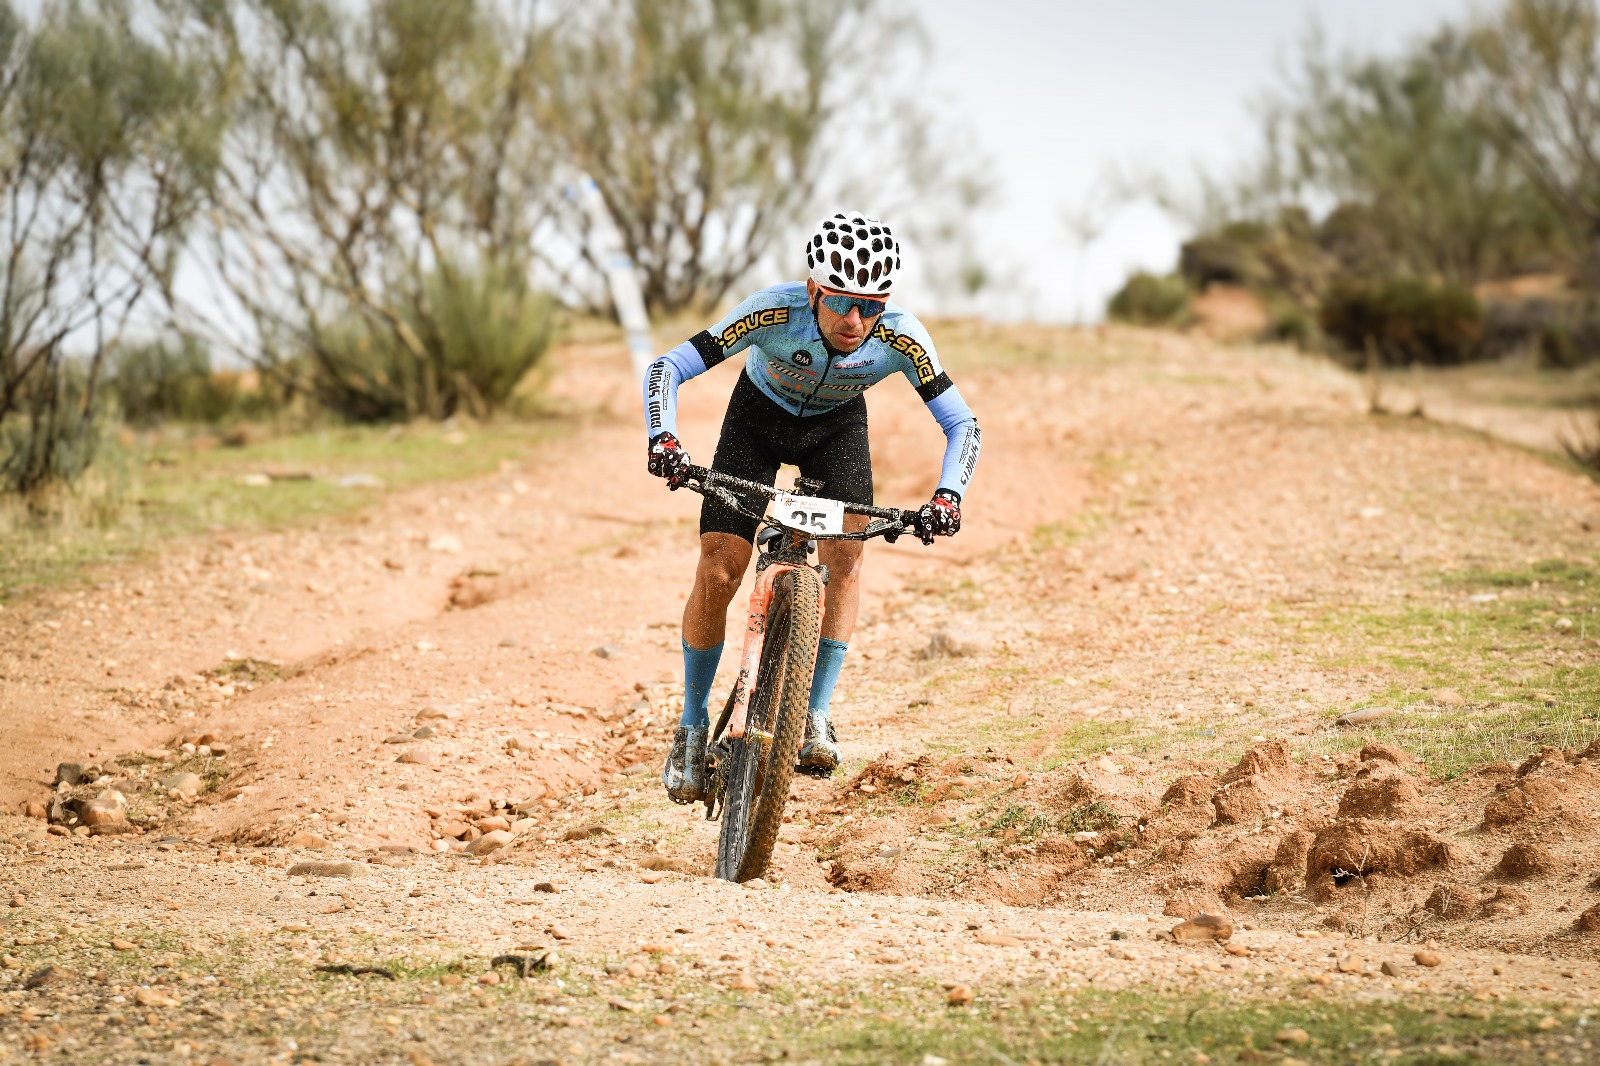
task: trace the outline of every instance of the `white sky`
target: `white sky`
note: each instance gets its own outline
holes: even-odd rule
[[[933,36],[935,53],[930,73],[940,104],[968,127],[1000,188],[1000,202],[983,224],[1000,247],[1000,257],[1017,267],[1021,283],[987,299],[990,314],[1074,320],[1076,259],[1062,216],[1064,207],[1088,195],[1109,165],[1146,164],[1185,174],[1197,159],[1219,164],[1243,157],[1256,140],[1251,105],[1276,78],[1313,20],[1320,23],[1335,50],[1391,51],[1440,24],[1482,8],[1466,0],[939,0],[915,0],[914,6]],[[1124,211],[1093,247],[1085,265],[1085,302],[1090,318],[1099,318],[1107,298],[1135,266],[1166,272],[1174,266],[1182,232],[1152,207]]]

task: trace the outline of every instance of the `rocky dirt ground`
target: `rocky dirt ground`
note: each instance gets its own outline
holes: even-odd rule
[[[1107,1062],[1597,1061],[1590,1026],[1600,970],[1599,490],[1561,463],[1416,419],[1370,417],[1358,381],[1287,353],[1115,330],[1092,333],[949,323],[939,336],[984,429],[987,449],[962,535],[931,550],[907,543],[870,549],[863,615],[835,707],[848,765],[829,782],[800,780],[772,871],[750,887],[706,879],[716,827],[661,797],[655,775],[680,704],[677,618],[693,565],[696,497],[666,492],[642,471],[633,392],[618,345],[569,345],[551,385],[569,429],[490,478],[393,492],[357,518],[256,535],[220,532],[0,610],[0,903],[0,1061],[521,1063],[610,1061]],[[910,390],[890,383],[870,396],[879,499],[907,506],[927,497],[942,441]],[[733,369],[684,390],[683,437],[708,456]]]

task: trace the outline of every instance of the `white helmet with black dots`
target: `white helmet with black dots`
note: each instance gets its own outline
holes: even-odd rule
[[[859,212],[841,212],[821,221],[806,246],[809,277],[821,287],[856,294],[880,296],[889,294],[900,266],[900,248],[889,227]]]

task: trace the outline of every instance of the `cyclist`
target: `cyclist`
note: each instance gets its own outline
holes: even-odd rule
[[[873,486],[864,391],[895,372],[905,374],[940,425],[947,440],[937,491],[920,512],[922,526],[936,535],[952,535],[960,529],[960,508],[981,449],[978,423],[941,365],[927,331],[915,317],[887,301],[901,266],[899,245],[888,226],[859,212],[845,212],[821,221],[807,243],[808,280],[762,290],[745,300],[714,328],[699,333],[651,364],[644,383],[649,472],[679,487],[691,462],[675,435],[677,387],[741,352],[749,352],[726,411],[712,470],[772,486],[781,463],[797,465],[802,475],[824,483],[820,495],[850,503],[873,504]],[[708,497],[702,501],[700,558],[682,624],[686,703],[662,777],[669,797],[684,804],[704,798],[709,692],[723,651],[726,613],[750,561],[757,522]],[[855,622],[863,544],[825,539],[818,547],[830,577],[799,767],[824,776],[837,767],[840,757],[829,707]],[[866,519],[847,515],[847,529],[864,529]],[[758,514],[764,502],[757,498],[746,503]]]

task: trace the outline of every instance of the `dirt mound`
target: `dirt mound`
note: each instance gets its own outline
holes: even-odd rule
[[[1504,829],[1540,818],[1565,818],[1567,812],[1563,806],[1565,791],[1552,781],[1540,778],[1509,786],[1497,794],[1483,808],[1483,829]]]
[[[1404,769],[1420,767],[1419,760],[1400,749],[1388,744],[1369,742],[1360,750],[1358,758],[1362,762],[1386,762]]]
[[[1592,934],[1600,934],[1600,904],[1596,904],[1583,912],[1575,922],[1576,931]]]
[[[1222,782],[1227,783],[1255,776],[1273,779],[1294,775],[1296,769],[1287,742],[1281,739],[1273,739],[1259,744],[1246,751],[1237,764],[1223,775]]]
[[[1330,900],[1346,886],[1381,887],[1387,882],[1449,867],[1461,861],[1460,849],[1432,833],[1362,818],[1336,822],[1316,835],[1307,856],[1306,876],[1308,893],[1313,899]]]
[[[1423,904],[1423,909],[1441,918],[1448,919],[1459,919],[1469,916],[1478,906],[1478,900],[1459,888],[1441,884],[1435,887]]]
[[[1307,830],[1296,830],[1291,832],[1280,841],[1272,860],[1263,873],[1261,892],[1265,894],[1294,892],[1304,884],[1308,856],[1317,835]]]
[[[1493,871],[1498,876],[1513,880],[1520,880],[1547,876],[1558,871],[1561,866],[1560,859],[1548,848],[1536,843],[1517,843],[1508,848],[1503,854]]]
[[[1403,818],[1414,813],[1421,803],[1420,793],[1411,781],[1397,774],[1391,773],[1356,781],[1341,797],[1337,811],[1338,818]]]
[[[1518,889],[1507,886],[1499,886],[1493,895],[1484,900],[1481,905],[1480,915],[1487,918],[1506,917],[1516,917],[1528,914],[1534,908],[1530,897]]]

